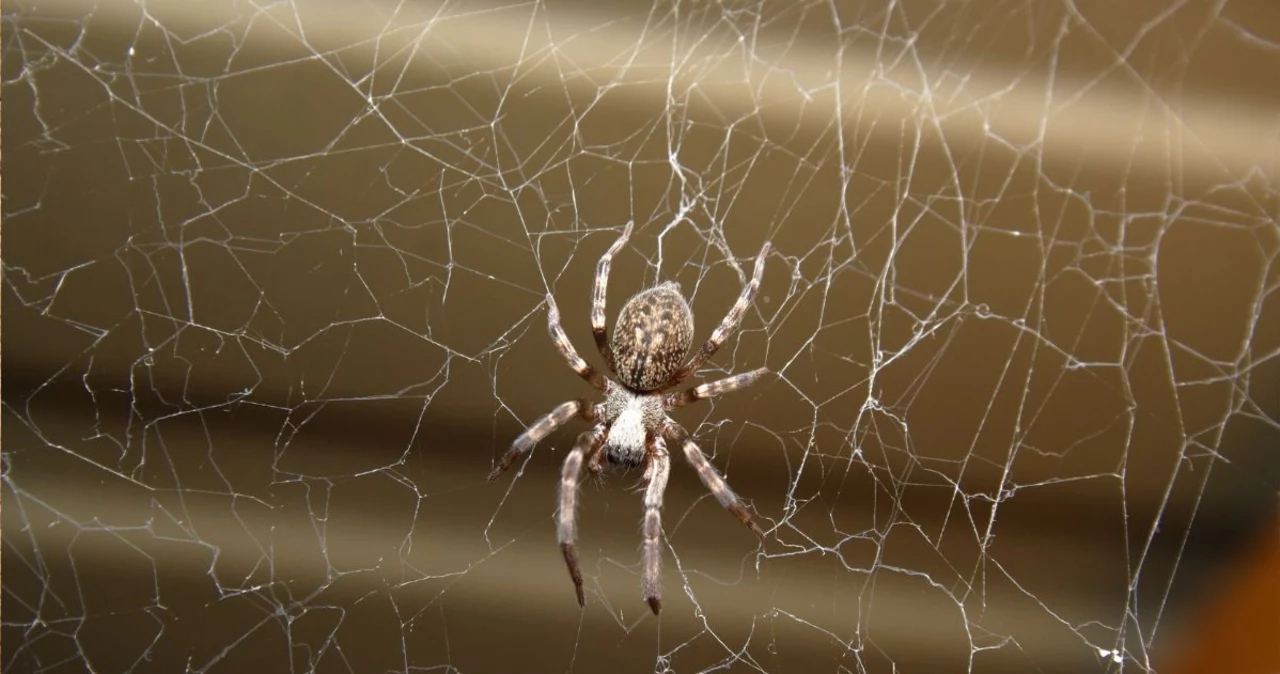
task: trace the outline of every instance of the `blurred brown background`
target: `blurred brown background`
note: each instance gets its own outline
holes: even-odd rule
[[[993,672],[1170,671],[1193,660],[1194,645],[1275,522],[1280,432],[1280,188],[1280,10],[1272,3],[593,3],[27,2],[4,3],[3,658],[4,671],[538,671]],[[482,479],[520,429],[561,401],[592,393],[565,365],[546,336],[544,293],[554,291],[578,351],[598,365],[587,322],[593,264],[629,220],[638,231],[613,266],[611,317],[634,290],[673,277],[691,297],[703,340],[733,301],[762,242],[774,243],[758,302],[703,379],[767,365],[774,374],[750,389],[676,413],[770,531],[761,543],[725,514],[680,461],[667,492],[664,614],[655,620],[640,601],[637,474],[585,489],[580,541],[589,605],[577,609],[552,525],[559,462],[580,425],[551,436],[516,473],[489,485]]]

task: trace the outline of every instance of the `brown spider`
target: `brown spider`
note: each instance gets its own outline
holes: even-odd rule
[[[596,476],[610,467],[628,469],[644,465],[643,597],[655,615],[660,612],[661,510],[669,473],[668,442],[680,447],[689,463],[719,502],[759,536],[761,532],[743,506],[685,429],[667,416],[669,410],[751,385],[768,371],[762,368],[700,385],[678,393],[667,393],[697,371],[736,329],[760,285],[769,244],[765,244],[755,261],[752,278],[724,319],[698,353],[682,366],[693,340],[693,315],[676,282],[666,282],[633,296],[621,310],[610,344],[605,323],[606,293],[611,260],[631,236],[631,222],[598,262],[594,285],[591,321],[595,341],[608,368],[616,375],[617,381],[605,377],[582,360],[563,330],[554,298],[547,294],[549,333],[571,368],[605,395],[599,404],[581,398],[561,404],[518,436],[488,478],[492,481],[552,431],[576,416],[594,424],[590,430],[581,433],[563,465],[557,518],[559,542],[581,607],[585,605],[582,576],[574,543],[576,536],[575,516],[582,463]]]

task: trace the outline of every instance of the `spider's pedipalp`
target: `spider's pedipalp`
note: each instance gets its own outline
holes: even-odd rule
[[[595,405],[589,401],[578,399],[563,403],[535,422],[513,441],[512,445],[488,477],[489,482],[493,480],[510,467],[516,459],[525,453],[554,430],[575,416],[579,416],[587,420],[594,420],[596,416]]]
[[[586,363],[580,356],[568,338],[561,325],[559,310],[552,295],[548,292],[546,299],[548,306],[548,330],[554,344],[573,370],[580,376],[602,392],[606,391],[606,381],[604,376]]]
[[[653,436],[650,445],[650,465],[646,472],[648,483],[646,487],[644,503],[645,513],[642,528],[643,535],[642,572],[642,597],[649,605],[654,615],[659,615],[661,607],[661,538],[662,534],[661,513],[663,498],[669,475],[670,463],[665,441],[661,436]]]
[[[752,371],[724,378],[713,382],[702,384],[679,393],[667,394],[666,405],[669,409],[682,407],[690,403],[707,399],[712,397],[744,388],[754,383],[762,376],[768,372],[767,368],[760,368]]]
[[[695,373],[708,359],[712,357],[725,341],[737,328],[743,316],[753,300],[761,284],[766,258],[771,246],[766,242],[756,258],[751,279],[746,285],[737,300],[708,340],[694,357],[683,367],[676,371],[668,381],[662,385],[664,388],[674,386]]]
[[[677,424],[672,423],[667,426],[666,436],[675,444],[680,445],[689,464],[694,468],[702,482],[724,507],[737,517],[741,522],[759,536],[763,534],[739,499],[705,456],[689,434]]]
[[[621,235],[598,261],[593,290],[592,306],[590,317],[594,339],[607,367],[612,370],[614,366],[614,356],[607,337],[606,315],[607,287],[612,258],[620,251],[630,237],[633,227],[633,221],[627,223]]]

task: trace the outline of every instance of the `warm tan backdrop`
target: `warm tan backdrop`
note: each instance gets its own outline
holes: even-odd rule
[[[1163,671],[1194,635],[1190,618],[1277,509],[1280,323],[1278,207],[1280,16],[1272,3],[739,3],[138,3],[13,1],[4,5],[4,671],[981,671]],[[759,299],[706,377],[766,366],[776,373],[751,389],[678,414],[770,530],[760,543],[714,504],[682,461],[675,465],[666,507],[666,602],[661,621],[645,616],[638,580],[640,502],[632,474],[586,490],[580,535],[589,606],[580,613],[554,542],[556,470],[577,427],[540,445],[520,475],[482,481],[522,424],[589,388],[565,368],[546,335],[544,293],[556,292],[572,340],[596,364],[586,317],[593,264],[628,220],[638,231],[613,267],[612,310],[644,284],[675,277],[692,297],[702,339],[732,302],[761,243],[774,243]]]

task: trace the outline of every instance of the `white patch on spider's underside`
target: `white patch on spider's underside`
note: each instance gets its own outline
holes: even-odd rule
[[[612,424],[606,442],[606,455],[610,462],[621,467],[634,467],[641,464],[645,455],[646,435],[643,420],[643,408],[638,398],[629,402]]]

